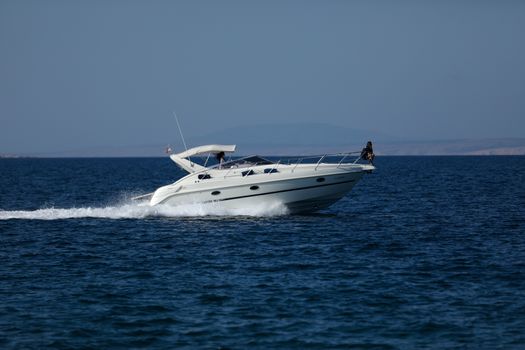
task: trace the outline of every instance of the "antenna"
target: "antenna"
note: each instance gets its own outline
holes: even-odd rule
[[[178,118],[175,112],[176,111],[172,111],[173,114],[176,121],[181,138],[186,151],[188,150],[183,134],[180,126]]]
[[[172,112],[176,121],[181,138],[186,151],[188,150],[180,125],[177,115],[174,110]],[[190,157],[188,157],[189,162],[190,160],[190,164],[193,168],[193,162],[192,162]]]

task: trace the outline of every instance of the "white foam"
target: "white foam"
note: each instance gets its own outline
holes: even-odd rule
[[[134,203],[126,203],[114,206],[98,207],[58,208],[45,208],[29,211],[18,210],[12,211],[0,210],[0,220],[18,219],[35,220],[51,220],[85,218],[126,219],[140,219],[150,217],[192,217],[215,216],[243,216],[262,217],[283,215],[287,214],[287,208],[278,203],[272,204],[263,204],[236,209],[231,209],[225,208],[216,203],[196,204],[190,204],[176,207],[167,205],[150,206],[146,203]]]

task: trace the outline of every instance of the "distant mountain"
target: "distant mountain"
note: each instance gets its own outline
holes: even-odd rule
[[[242,126],[220,130],[216,132],[198,135],[187,135],[186,140],[189,147],[213,143],[238,145],[236,155],[248,155],[252,154],[271,155],[298,155],[331,153],[349,151],[360,151],[369,139],[374,143],[374,150],[377,155],[525,155],[525,138],[473,139],[444,140],[426,141],[403,140],[394,136],[358,128],[343,127],[322,123],[284,123],[282,124],[270,124]],[[55,152],[28,154],[23,156],[52,157],[155,157],[165,155],[164,150],[167,145],[161,142],[154,144],[137,144],[64,150]],[[172,147],[174,152],[182,152],[182,141]]]
[[[450,140],[428,141],[411,141],[376,143],[375,150],[377,154],[392,155],[525,155],[525,138],[499,138],[497,139],[470,139]]]
[[[373,140],[375,152],[379,155],[525,155],[525,138],[469,139],[423,141],[405,140],[387,134],[355,128],[350,128],[321,123],[286,123],[282,124],[269,124],[234,127],[203,135],[195,136],[188,138],[192,146],[212,143],[237,144],[239,154],[261,154],[284,155],[315,154],[329,152],[352,151],[360,150],[368,140]]]
[[[292,154],[326,152],[361,149],[368,140],[394,141],[395,137],[376,132],[359,129],[348,128],[321,123],[285,123],[283,124],[268,124],[234,127],[203,135],[194,136],[187,139],[192,145],[216,143],[229,144],[237,144],[239,153],[248,154],[255,153],[278,154]]]
[[[22,158],[22,156],[16,154],[0,153],[0,158]]]

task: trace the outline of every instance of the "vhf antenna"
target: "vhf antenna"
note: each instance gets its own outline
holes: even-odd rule
[[[181,138],[186,151],[188,150],[180,125],[177,115],[175,111],[172,111],[172,113],[176,121]],[[191,159],[189,156],[188,158],[191,164]]]
[[[188,150],[184,137],[182,132],[178,118],[176,113],[174,112],[176,111],[172,111],[173,114],[176,121],[181,138],[186,151]]]

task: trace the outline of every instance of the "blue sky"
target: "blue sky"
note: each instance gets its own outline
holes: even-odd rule
[[[0,1],[0,153],[24,153],[149,144],[166,144],[179,137],[171,110],[176,110],[188,137],[209,134],[219,130],[245,125],[292,123],[324,123],[345,128],[359,128],[408,140],[504,137],[525,137],[525,1],[109,1]]]

